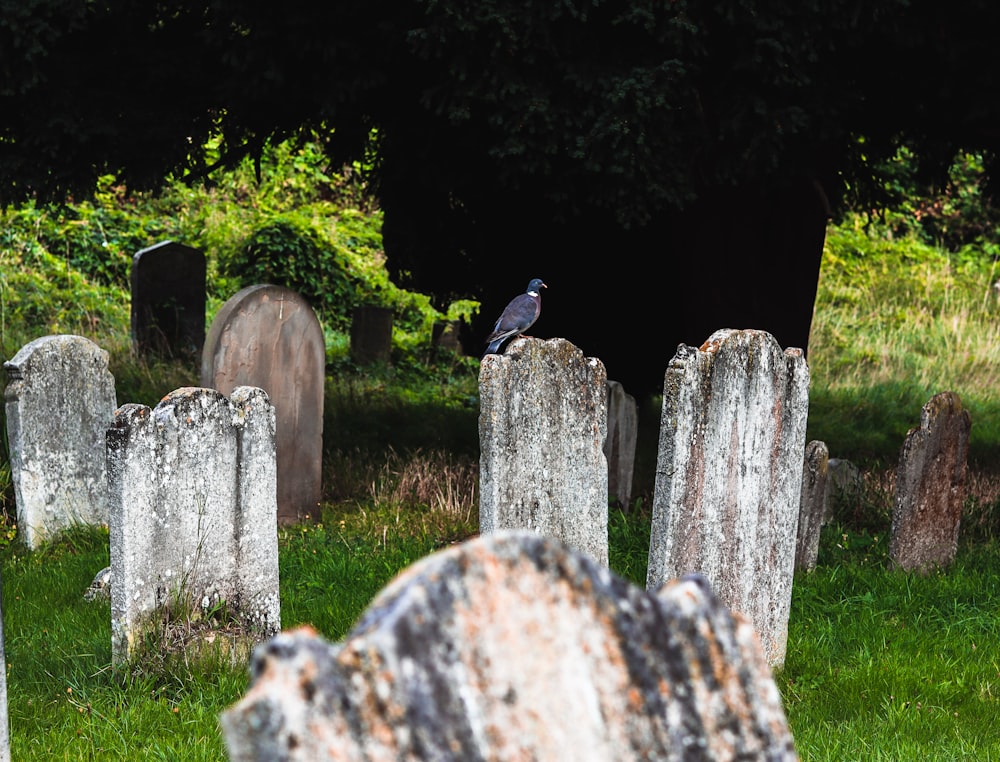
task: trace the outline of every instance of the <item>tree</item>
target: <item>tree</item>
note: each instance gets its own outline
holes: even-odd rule
[[[769,330],[784,345],[806,348],[826,220],[844,201],[863,203],[880,188],[876,162],[909,142],[929,172],[945,169],[958,148],[979,148],[992,157],[1000,132],[994,131],[998,107],[985,97],[1000,72],[991,34],[1000,11],[980,0],[959,0],[945,9],[924,0],[816,0],[799,4],[770,1],[586,0],[528,4],[514,0],[421,0],[407,4],[350,0],[326,5],[226,0],[74,3],[67,0],[24,0],[5,9],[0,24],[0,201],[86,192],[98,175],[116,171],[134,188],[154,187],[171,172],[197,178],[287,136],[319,134],[336,163],[366,158],[383,211],[385,248],[397,282],[446,300],[459,296],[483,300],[483,322],[473,327],[469,350],[479,351],[487,325],[507,300],[536,275],[550,284],[534,335],[564,337],[605,362],[610,375],[638,395],[656,391],[678,342],[698,344],[719,327]]]

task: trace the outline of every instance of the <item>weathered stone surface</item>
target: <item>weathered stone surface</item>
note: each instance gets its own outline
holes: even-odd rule
[[[130,277],[131,293],[131,334],[134,348],[141,353],[154,352],[163,355],[198,358],[205,338],[206,282],[206,263],[204,255],[200,250],[170,241],[166,241],[144,249],[134,255]]]
[[[608,496],[617,502],[626,512],[630,509],[638,427],[638,411],[636,402],[633,396],[628,394],[619,382],[608,380],[607,385],[607,434],[603,448],[608,464]]]
[[[597,358],[585,358],[580,350],[565,339],[518,338],[509,343],[503,355],[488,355],[482,359],[479,378],[480,406],[480,530],[484,535],[503,529],[526,529],[556,538],[606,564],[608,559],[608,466],[603,450],[606,433],[606,370]]]
[[[37,339],[22,347],[12,359],[4,364],[9,380],[5,393],[7,430],[19,536],[28,547],[34,548],[61,530],[77,524],[105,524],[109,521],[105,456],[105,432],[111,422],[117,405],[114,379],[108,368],[108,353],[86,338],[72,335],[54,335]]]
[[[277,476],[278,520],[284,524],[296,523],[307,514],[314,514],[321,500],[322,478],[322,446],[325,372],[325,343],[321,326],[313,310],[300,295],[284,287],[262,284],[244,288],[225,303],[212,322],[202,356],[200,383],[204,386],[217,389],[227,396],[240,385],[262,388],[266,391],[276,412]]]
[[[920,426],[909,431],[902,447],[897,471],[896,496],[892,520],[890,547],[890,559],[896,567],[908,571],[927,572],[950,565],[955,556],[966,489],[967,458],[971,423],[970,413],[963,407],[960,397],[952,392],[943,392],[932,397],[922,408]]]
[[[835,506],[841,510],[860,510],[859,502],[863,498],[864,488],[864,475],[858,467],[849,460],[838,458],[830,458],[828,462],[828,477],[826,485],[825,510],[823,516],[823,524],[827,523],[833,518]]]
[[[230,401],[214,389],[182,388],[170,393],[153,409],[133,403],[120,407],[107,434],[110,501],[112,656],[116,664],[129,660],[155,612],[176,603],[205,611],[224,605],[259,640],[273,635],[280,628],[274,450],[274,413],[263,390],[237,387]]]
[[[795,568],[807,571],[814,570],[817,562],[819,542],[826,506],[829,455],[826,443],[814,439],[807,444],[804,462],[795,557]]]
[[[770,664],[784,664],[800,499],[808,402],[809,371],[799,349],[782,350],[771,335],[763,331],[726,329],[714,333],[701,348],[680,345],[665,374],[659,448],[654,496],[647,587],[657,589],[666,581],[694,571],[704,574],[727,606],[748,616],[759,635]]]
[[[797,756],[776,686],[751,626],[744,618],[728,612],[701,577],[671,583],[653,595],[621,579],[587,555],[574,552],[558,541],[527,532],[499,532],[435,554],[414,564],[382,591],[343,642],[331,646],[306,628],[282,634],[257,648],[252,665],[252,683],[245,697],[221,716],[229,757],[234,762],[273,760],[566,760],[604,762],[616,760],[795,760]]]

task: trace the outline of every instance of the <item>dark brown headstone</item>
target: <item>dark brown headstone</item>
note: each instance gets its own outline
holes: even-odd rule
[[[238,386],[256,386],[266,391],[275,410],[276,422],[278,521],[285,524],[294,523],[308,514],[314,515],[321,498],[321,468],[325,367],[325,341],[319,321],[308,303],[298,294],[286,288],[273,285],[255,285],[241,290],[224,304],[212,322],[202,355],[201,384],[229,395]]]
[[[351,357],[359,365],[366,365],[378,362],[388,363],[391,357],[393,316],[390,308],[364,306],[356,309],[353,314],[350,336]]]
[[[972,419],[956,393],[944,392],[934,396],[923,406],[919,428],[911,429],[903,443],[897,472],[896,495],[890,538],[890,559],[896,567],[906,571],[928,572],[951,564],[956,554],[961,514],[966,490],[967,456]]]
[[[171,357],[197,357],[201,351],[205,337],[206,281],[206,264],[204,254],[198,249],[168,241],[141,250],[134,255],[131,271],[131,336],[134,349],[141,354],[154,353]]]

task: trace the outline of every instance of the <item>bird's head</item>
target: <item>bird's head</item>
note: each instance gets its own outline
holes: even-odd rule
[[[536,294],[540,293],[540,288],[547,288],[547,285],[541,280],[543,279],[535,278],[529,282],[526,292]]]

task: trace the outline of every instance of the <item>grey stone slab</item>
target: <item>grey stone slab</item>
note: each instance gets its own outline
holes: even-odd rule
[[[105,431],[111,423],[117,403],[114,379],[108,368],[108,353],[86,338],[72,335],[53,335],[39,338],[22,347],[14,357],[4,365],[9,379],[5,392],[6,415],[11,471],[15,495],[19,538],[30,548],[35,548],[58,532],[77,524],[108,524],[108,505],[105,454]]]
[[[627,512],[631,504],[635,458],[638,430],[638,410],[635,398],[626,392],[620,382],[609,380],[607,384],[607,435],[603,448],[608,464],[608,496],[622,507]]]
[[[807,571],[811,571],[815,569],[818,558],[819,543],[826,507],[829,456],[826,444],[820,440],[809,441],[806,447],[804,463],[795,556],[795,568]]]
[[[523,337],[512,340],[504,354],[484,356],[479,377],[480,407],[480,531],[485,534],[506,529],[526,529],[556,538],[606,564],[608,560],[608,466],[603,450],[607,430],[606,371],[599,359],[584,357],[579,349],[564,339],[543,340]]]
[[[771,665],[783,665],[786,647],[803,468],[808,401],[809,372],[800,349],[782,350],[772,336],[764,331],[726,329],[716,332],[699,348],[681,345],[666,370],[652,517],[647,587],[655,590],[667,580],[695,571],[706,576],[726,606],[747,616],[760,636]]]

